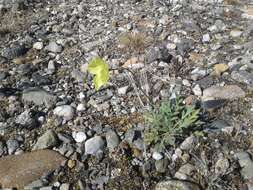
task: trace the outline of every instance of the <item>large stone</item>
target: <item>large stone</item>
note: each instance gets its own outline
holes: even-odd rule
[[[252,89],[253,87],[253,76],[250,72],[242,70],[240,71],[234,71],[231,73],[231,77],[235,80],[239,82],[243,83],[247,85],[249,89]]]
[[[233,99],[245,97],[245,92],[239,87],[235,85],[228,85],[226,86],[222,86],[224,87],[218,86],[211,86],[211,87],[204,90],[203,93],[203,98],[205,99],[212,98],[223,99],[227,99],[231,100]]]
[[[197,185],[186,181],[174,180],[170,180],[166,181],[160,182],[156,185],[155,190],[200,190],[199,186],[197,186]]]
[[[35,151],[30,153],[26,153],[19,155],[13,155],[0,158],[0,185],[4,188],[10,188],[15,187],[19,189],[23,189],[27,185],[32,182],[39,179],[44,173],[57,169],[65,159],[65,158],[58,153],[54,151],[48,150],[41,150],[39,151]]]
[[[35,145],[34,144],[33,150],[37,150],[42,149],[51,148],[56,145],[57,145],[58,141],[58,140],[57,136],[53,130],[49,130],[45,132],[42,136],[38,138],[38,140]]]
[[[52,95],[44,90],[37,88],[31,88],[24,91],[22,97],[23,101],[28,102],[32,102],[36,105],[45,105],[47,107],[52,107],[56,102],[56,97],[53,95]]]

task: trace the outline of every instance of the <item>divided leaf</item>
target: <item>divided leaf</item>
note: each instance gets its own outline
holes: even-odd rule
[[[91,74],[95,75],[93,79],[93,80],[95,87],[96,90],[99,90],[101,86],[105,85],[108,82],[109,78],[109,67],[107,63],[102,59],[100,57],[96,57],[91,60],[88,65],[88,70]]]

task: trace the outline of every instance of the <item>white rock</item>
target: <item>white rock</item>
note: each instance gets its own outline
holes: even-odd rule
[[[85,143],[85,154],[89,154],[94,155],[99,151],[103,150],[105,146],[104,139],[103,141],[102,137],[98,136],[96,136],[92,138],[87,140]]]
[[[121,95],[125,95],[127,93],[128,87],[129,86],[123,86],[125,87],[118,88],[118,94]]]
[[[182,83],[185,87],[186,86],[190,87],[191,85],[192,84],[188,81],[190,80],[184,79],[183,78]]]
[[[234,37],[235,38],[240,37],[242,35],[242,31],[238,30],[233,30],[231,31],[230,32],[230,36]]]
[[[205,43],[205,42],[209,42],[210,40],[211,39],[209,34],[207,33],[208,34],[204,34],[202,38],[202,42]]]
[[[72,132],[72,136],[76,142],[80,143],[85,141],[87,138],[86,134],[83,132],[74,132],[76,131]]]
[[[156,160],[161,160],[163,157],[163,155],[157,152],[155,152],[152,154],[152,158]]]
[[[203,95],[202,94],[202,91],[199,85],[196,85],[192,90],[194,94],[194,95],[199,96]]]
[[[37,42],[33,44],[33,48],[37,50],[39,50],[43,49],[43,42]]]
[[[53,113],[58,116],[62,117],[67,121],[72,119],[74,115],[74,111],[73,107],[72,107],[69,105],[61,105],[63,106],[58,106],[54,109]]]
[[[76,111],[84,111],[86,108],[84,104],[83,103],[79,103],[81,104],[78,104],[76,109],[78,110]]]

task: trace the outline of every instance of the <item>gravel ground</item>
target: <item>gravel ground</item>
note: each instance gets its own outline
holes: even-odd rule
[[[252,126],[253,106],[253,3],[246,0],[201,0],[197,1],[177,0],[172,1],[166,0],[44,0],[0,0],[0,182],[1,188],[36,189],[48,190],[55,189],[65,190],[72,189],[91,190],[95,189],[116,190],[140,189],[147,190],[248,190],[253,189],[253,130]],[[177,140],[174,145],[160,151],[144,142],[144,132],[148,125],[143,116],[153,105],[171,99],[177,95],[182,96],[186,104],[200,106],[203,119],[203,127],[198,131],[191,131]],[[110,78],[109,83],[96,92],[92,81],[92,76],[87,70],[89,61],[98,55],[109,64]]]

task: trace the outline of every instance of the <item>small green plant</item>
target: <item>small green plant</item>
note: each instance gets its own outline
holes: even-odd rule
[[[99,57],[95,57],[97,58],[94,58],[89,62],[87,70],[92,74],[95,75],[93,79],[93,82],[95,86],[96,91],[97,90],[99,90],[101,86],[105,85],[108,82],[109,78],[109,67],[107,63],[102,59]]]
[[[157,108],[145,115],[145,120],[149,127],[145,130],[144,137],[145,143],[150,144],[155,144],[159,150],[163,150],[166,146],[175,144],[176,137],[184,135],[186,131],[192,129],[192,127],[199,126],[200,122],[199,117],[199,110],[191,106],[186,106],[183,102],[182,98],[177,97],[177,98],[169,101],[161,103],[161,105]]]

